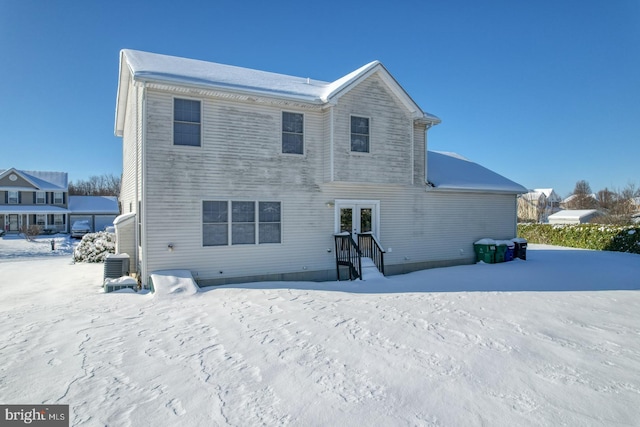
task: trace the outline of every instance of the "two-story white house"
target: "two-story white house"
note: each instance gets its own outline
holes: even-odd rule
[[[24,227],[35,225],[54,232],[68,232],[69,214],[68,176],[66,172],[32,171],[20,170],[13,168],[0,171],[0,225],[6,233],[17,233]]]
[[[263,280],[331,280],[351,268],[355,244],[363,255],[378,258],[383,248],[385,275],[433,267],[474,262],[473,242],[484,237],[503,239],[516,236],[516,196],[527,189],[457,155],[427,152],[427,130],[441,121],[421,109],[380,62],[374,61],[332,82],[328,82],[139,51],[121,51],[114,134],[123,138],[123,177],[120,199],[123,216],[115,221],[119,248],[129,248],[132,264],[144,285],[154,270],[188,269],[201,285]]]

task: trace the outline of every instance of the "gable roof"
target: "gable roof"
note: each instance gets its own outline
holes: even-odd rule
[[[541,189],[535,189],[532,191],[542,193],[547,198],[552,198],[553,200],[560,201],[561,199],[559,195],[555,192],[553,188],[545,188]]]
[[[44,191],[68,191],[68,174],[65,172],[37,171],[32,171],[18,170],[14,168],[4,170],[0,170],[0,179],[12,173],[20,176],[36,188],[36,189]]]
[[[490,170],[455,153],[432,151],[427,151],[427,181],[436,189],[455,191],[487,192],[496,193],[521,194],[528,192],[526,188]]]
[[[433,115],[424,113],[379,61],[374,61],[332,82],[327,82],[311,79],[198,60],[126,49],[120,52],[120,70],[116,111],[115,135],[122,136],[126,99],[130,80],[139,82],[172,84],[251,95],[265,96],[320,105],[333,104],[344,94],[368,77],[377,73],[415,118],[434,124],[440,123],[440,119]]]

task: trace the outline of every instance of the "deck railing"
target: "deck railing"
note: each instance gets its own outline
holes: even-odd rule
[[[364,233],[358,234],[358,246],[362,256],[371,258],[379,271],[384,275],[384,250],[372,232],[366,232]]]
[[[349,280],[362,279],[362,275],[361,252],[350,233],[346,232],[344,233],[335,234],[335,247],[336,259],[337,279],[341,281],[340,266],[346,266],[349,273]]]

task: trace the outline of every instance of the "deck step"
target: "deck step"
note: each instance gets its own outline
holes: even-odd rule
[[[362,273],[362,280],[370,280],[383,278],[384,279],[385,277],[377,268],[375,264],[371,258],[367,257],[361,257]]]

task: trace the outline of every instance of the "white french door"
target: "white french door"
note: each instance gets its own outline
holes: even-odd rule
[[[368,200],[336,200],[335,205],[335,233],[350,232],[357,243],[357,234],[368,232],[372,232],[377,237],[379,237],[379,212],[380,202]]]

